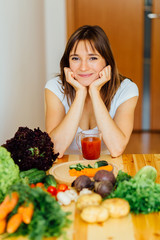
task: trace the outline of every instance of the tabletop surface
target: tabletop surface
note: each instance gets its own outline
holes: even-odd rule
[[[70,219],[73,221],[71,225],[67,230],[67,234],[68,240],[156,240],[160,239],[160,212],[156,213],[148,214],[141,214],[135,215],[130,213],[127,217],[116,219],[111,218],[102,224],[87,224],[80,218],[79,213],[75,207],[74,202],[68,206],[62,207],[66,211],[71,211]],[[117,158],[113,158],[109,155],[102,155],[100,159],[106,160],[110,163],[115,164],[120,169],[124,171],[133,176],[134,176],[139,169],[146,165],[151,165],[157,169],[158,175],[156,182],[160,184],[160,154],[125,154]],[[53,164],[60,164],[68,161],[73,162],[71,161],[82,160],[82,155],[65,155],[63,158],[55,160],[57,161]],[[13,239],[20,240],[27,239],[23,237],[13,238]],[[58,238],[58,240],[62,240],[62,238]],[[51,239],[57,239],[55,238],[48,238]]]

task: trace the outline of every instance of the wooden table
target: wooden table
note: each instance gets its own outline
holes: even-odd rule
[[[72,206],[65,207],[65,210],[72,211],[71,219],[74,221],[69,230],[67,231],[69,240],[156,240],[160,239],[160,213],[145,214],[137,214],[139,215],[130,214],[126,217],[119,219],[111,219],[111,218],[102,224],[88,224],[81,220],[78,212],[75,208],[74,204],[70,205]],[[160,183],[160,154],[125,154],[117,158],[112,158],[108,155],[102,155],[101,158],[110,162],[116,165],[120,169],[134,176],[137,171],[146,165],[150,165],[156,168],[158,173],[157,181],[156,182]],[[65,156],[61,159],[58,160],[58,163],[69,161],[82,160],[82,156],[78,155],[68,155],[70,156]]]
[[[111,218],[102,224],[88,224],[81,220],[79,213],[76,209],[74,202],[73,204],[62,208],[66,211],[70,211],[73,213],[69,216],[73,222],[71,226],[67,230],[67,234],[68,240],[156,240],[160,239],[160,213],[145,214],[133,215],[135,214],[130,214],[126,217],[119,219],[111,219]],[[130,175],[134,176],[137,171],[146,165],[150,165],[156,168],[158,173],[157,182],[160,183],[160,154],[126,154],[128,155],[123,155],[117,158],[112,158],[108,155],[102,155],[101,159],[107,160],[107,161],[116,165],[120,169],[124,171],[129,173]],[[69,155],[57,160],[54,164],[58,164],[69,161],[82,160],[82,157],[79,155]],[[17,240],[22,240],[27,239],[23,237],[13,238]],[[56,238],[48,238],[52,240]],[[58,238],[58,240],[62,240],[62,238]]]

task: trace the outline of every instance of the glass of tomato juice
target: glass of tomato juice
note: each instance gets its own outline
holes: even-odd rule
[[[82,154],[84,159],[89,160],[94,160],[99,159],[101,151],[101,141],[102,135],[100,130],[97,130],[93,132],[95,133],[89,133],[85,131],[81,131],[81,132],[77,134],[76,140],[78,147]]]

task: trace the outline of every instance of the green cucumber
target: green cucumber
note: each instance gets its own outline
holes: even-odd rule
[[[46,175],[45,171],[36,169],[37,168],[34,168],[32,169],[20,172],[20,177],[23,178],[27,177],[28,179],[29,184],[35,183],[42,182]]]
[[[100,160],[102,161],[98,161],[94,164],[94,168],[98,168],[103,166],[107,166],[108,164],[108,162],[104,160]]]
[[[46,188],[50,186],[52,186],[57,187],[57,183],[53,175],[46,175],[46,176],[43,181],[44,181],[45,186]]]

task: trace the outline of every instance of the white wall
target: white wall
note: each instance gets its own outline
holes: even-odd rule
[[[44,86],[46,81],[52,73],[59,71],[59,64],[60,56],[64,49],[65,41],[65,0],[0,0],[0,145],[12,137],[17,130],[19,126],[26,126],[33,129],[35,127],[40,127],[41,130],[45,130],[44,123]]]
[[[66,23],[65,4],[65,0],[45,0],[45,29],[46,49],[46,76],[47,80],[51,78],[53,74],[59,73],[59,63],[65,48],[66,40]]]

